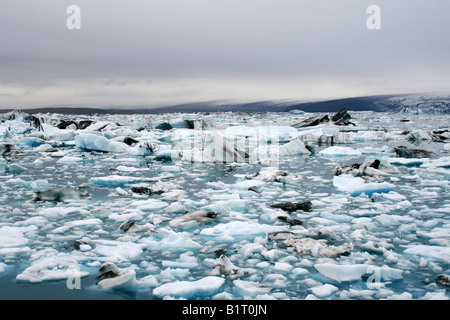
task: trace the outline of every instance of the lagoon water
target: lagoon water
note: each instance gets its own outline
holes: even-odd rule
[[[335,126],[330,123],[313,127],[295,128],[290,126],[315,114],[269,113],[227,113],[210,114],[122,115],[83,116],[94,123],[83,129],[73,126],[58,130],[57,125],[63,121],[80,121],[80,116],[41,114],[41,126],[36,127],[29,115],[23,113],[3,114],[0,132],[3,156],[0,162],[0,299],[360,299],[449,299],[448,287],[436,280],[439,275],[450,275],[450,195],[450,138],[437,139],[423,134],[448,128],[449,115],[404,115],[368,112],[351,113],[353,126]],[[248,156],[247,161],[217,161],[218,149],[206,155],[203,151],[210,147],[212,132],[242,147]],[[376,159],[385,161],[390,166],[373,175],[354,176],[351,172],[336,179],[332,171],[340,164],[348,166]],[[104,262],[113,262],[123,273],[134,272],[136,276],[124,282],[117,280],[105,289],[95,281]],[[73,194],[47,201],[34,201],[38,192],[64,187],[83,188],[89,196]],[[312,202],[312,210],[287,212],[270,206],[279,202]],[[176,218],[196,211],[215,212],[214,218],[175,224]],[[400,158],[393,149],[399,146],[430,151],[427,157]],[[81,272],[81,290],[69,290],[66,283],[74,267]],[[192,128],[186,125],[185,119],[203,120],[206,125]],[[154,194],[132,192],[132,187],[154,188]],[[139,227],[125,232],[119,226],[128,221]],[[170,130],[156,129],[161,123],[171,123]],[[273,236],[281,231],[288,238],[280,240]],[[124,142],[127,136],[137,142],[129,145]],[[201,280],[212,276],[209,287]],[[74,244],[81,239],[83,246],[78,248]],[[288,144],[297,140],[304,144]],[[308,146],[308,152],[298,146]]]

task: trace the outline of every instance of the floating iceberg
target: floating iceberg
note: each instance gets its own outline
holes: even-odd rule
[[[171,283],[167,283],[162,285],[158,287],[153,290],[153,295],[161,297],[170,297],[190,299],[199,298],[204,298],[212,296],[218,293],[224,284],[226,279],[220,277],[214,276],[208,276],[195,281],[178,281]]]
[[[367,182],[362,178],[358,177],[354,177],[350,175],[346,175],[335,176],[333,179],[333,185],[338,191],[343,192],[349,193],[353,196],[357,196],[363,193],[370,196],[375,192],[382,193],[389,192],[395,188],[395,185],[387,182]]]
[[[115,152],[126,152],[130,150],[129,146],[124,143],[119,142],[115,141],[109,140],[105,137],[94,134],[88,133],[84,133],[76,136],[75,139],[75,143],[78,148],[89,151]]]
[[[188,250],[196,251],[201,249],[202,245],[194,241],[189,237],[188,233],[182,232],[175,232],[169,229],[165,228],[160,228],[155,234],[149,237],[140,240],[144,247],[149,248],[155,250],[165,250],[169,249],[175,251],[190,251]]]
[[[27,229],[25,229],[21,227],[16,227],[4,226],[0,228],[0,248],[11,247],[23,246],[27,244],[29,240],[25,237],[23,232]]]
[[[199,234],[209,237],[219,238],[224,241],[241,241],[245,239],[253,239],[257,237],[261,236],[265,237],[268,233],[280,231],[285,231],[288,229],[283,226],[276,226],[247,221],[230,221],[232,222],[217,224],[216,226],[208,228],[204,228]]]
[[[357,126],[345,125],[348,119],[343,112],[338,113],[340,126],[320,114],[218,112],[190,114],[173,113],[144,115],[66,115],[56,114],[36,115],[15,112],[0,116],[0,272],[4,280],[0,298],[18,298],[24,281],[34,283],[40,298],[50,297],[47,287],[64,289],[66,297],[75,297],[74,291],[66,290],[66,280],[83,277],[82,285],[100,289],[77,292],[95,298],[110,297],[154,299],[410,299],[448,298],[449,226],[450,201],[448,190],[450,183],[448,115],[421,117],[369,112],[354,112],[351,119]],[[120,269],[104,269],[98,278],[91,271],[105,264],[117,263]],[[314,126],[296,128],[289,126],[305,118]],[[380,285],[378,291],[368,288],[376,283]],[[40,283],[53,280],[51,285]]]
[[[124,271],[123,271],[115,277],[109,278],[104,279],[98,282],[98,287],[103,290],[122,289],[128,289],[132,288],[138,284],[136,277],[136,273],[134,269],[129,269]]]
[[[450,247],[437,246],[431,245],[416,245],[418,246],[413,246],[405,250],[404,253],[414,255],[419,255],[419,256],[432,258],[446,261],[447,263],[450,262]]]
[[[348,147],[332,146],[334,147],[329,147],[319,152],[320,157],[321,156],[332,157],[355,156],[361,156],[362,154],[361,152],[352,148]]]
[[[315,264],[314,268],[327,277],[339,282],[360,280],[363,275],[370,274],[375,275],[380,277],[379,280],[387,281],[394,280],[403,279],[403,271],[399,269],[392,268],[385,266],[381,267],[377,267],[372,265],[361,264],[345,265],[341,265],[330,263],[321,263],[319,264]]]

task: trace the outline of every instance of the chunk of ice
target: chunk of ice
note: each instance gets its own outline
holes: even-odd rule
[[[111,188],[121,187],[127,184],[132,184],[141,182],[146,181],[150,181],[150,179],[143,177],[128,176],[116,175],[109,175],[111,176],[98,177],[94,177],[90,179],[90,182],[97,185],[107,187],[113,187]]]
[[[125,152],[129,151],[130,147],[124,143],[119,142],[111,140],[99,135],[88,133],[83,133],[75,137],[75,143],[77,147],[81,149],[93,151],[112,152]]]
[[[93,252],[101,256],[102,256],[102,260],[107,261],[120,262],[128,260],[133,259],[139,256],[143,253],[142,245],[131,242],[106,241],[101,244],[97,244],[92,251]]]
[[[194,250],[196,251],[201,249],[202,245],[192,240],[186,232],[175,232],[169,229],[164,228],[160,228],[155,234],[150,237],[141,239],[140,241],[146,248],[150,248],[154,250],[164,250],[169,249],[173,251],[183,251]]]
[[[203,298],[214,295],[220,292],[221,287],[225,284],[225,279],[220,277],[214,276],[207,276],[207,277],[194,281],[178,281],[171,283],[167,283],[155,288],[153,291],[153,295],[161,297],[171,296],[172,297],[189,299],[198,298]]]
[[[306,154],[311,154],[310,150],[306,148],[305,143],[300,140],[293,140],[279,147],[279,155],[283,156],[288,155]]]
[[[333,146],[325,149],[319,152],[319,155],[322,156],[338,157],[345,156],[361,156],[362,154],[361,152],[352,148],[348,147]]]
[[[336,189],[341,192],[345,192],[350,193],[353,197],[364,193],[370,196],[371,195],[376,192],[379,193],[385,193],[389,192],[395,188],[395,185],[387,182],[380,182],[382,183],[374,182],[367,182],[362,178],[358,177],[354,177],[350,175],[342,175],[333,177],[333,184]]]
[[[424,257],[435,258],[433,259],[443,260],[447,262],[450,262],[450,247],[437,246],[423,245],[419,245],[408,248],[404,252],[404,253],[414,255],[418,255]]]
[[[335,286],[330,284],[323,284],[325,285],[315,287],[308,289],[312,291],[314,295],[321,298],[326,297],[338,290],[339,289]]]
[[[234,280],[233,283],[235,286],[237,291],[241,294],[246,295],[251,297],[255,297],[256,295],[269,293],[272,289],[271,287],[268,287],[256,282],[250,281],[238,280]]]
[[[225,241],[232,241],[236,240],[238,241],[248,239],[248,240],[253,239],[260,236],[265,237],[268,233],[280,231],[287,231],[287,227],[281,226],[277,226],[264,224],[260,224],[256,222],[248,221],[233,221],[226,223],[221,223],[213,227],[204,229],[199,233],[202,235],[221,239]]]
[[[23,232],[24,228],[20,227],[16,227],[4,226],[0,228],[0,248],[4,248],[13,247],[23,246],[27,244],[29,240],[24,236]]]
[[[98,287],[103,290],[122,289],[124,289],[135,286],[138,283],[136,279],[136,273],[134,269],[128,269],[130,270],[123,271],[123,273],[116,277],[104,279],[99,282],[98,283]]]
[[[63,217],[70,214],[79,214],[84,215],[89,214],[89,211],[83,209],[78,207],[51,207],[53,208],[48,208],[41,210],[37,213],[39,216],[43,216],[47,218],[54,218]]]
[[[320,263],[314,265],[315,269],[327,277],[340,282],[347,281],[352,281],[361,279],[362,276],[366,274],[374,274],[379,271],[380,280],[388,280],[401,279],[403,271],[399,269],[396,269],[385,266],[381,267],[376,267],[371,265],[361,264],[345,265],[341,265],[330,263]]]

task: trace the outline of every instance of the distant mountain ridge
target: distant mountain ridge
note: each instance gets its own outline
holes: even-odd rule
[[[365,111],[388,112],[407,114],[450,114],[450,94],[442,95],[432,95],[404,94],[402,95],[382,95],[355,97],[322,101],[306,102],[284,101],[262,101],[242,103],[226,103],[210,102],[190,103],[180,104],[162,107],[150,108],[141,106],[122,108],[72,108],[68,107],[54,108],[38,108],[22,110],[28,113],[43,113],[80,114],[150,114],[183,112],[181,113],[200,112],[224,112],[228,111],[253,113],[258,112],[288,112],[294,110],[301,110],[305,112],[336,112],[341,109],[345,108],[350,111]],[[5,112],[12,111],[12,109],[2,111]]]

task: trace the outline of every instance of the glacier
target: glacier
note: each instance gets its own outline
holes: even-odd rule
[[[20,291],[32,288],[37,300],[61,295],[67,298],[78,297],[68,284],[77,276],[81,282],[81,296],[97,299],[252,299],[416,299],[450,299],[445,279],[450,275],[450,195],[450,115],[406,109],[399,113],[365,111],[351,112],[351,123],[322,122],[308,126],[306,119],[333,119],[333,114],[301,112],[224,112],[202,113],[73,115],[55,113],[33,114],[17,111],[0,114],[0,298],[20,298]],[[420,157],[402,157],[395,149],[418,153]],[[309,203],[309,210],[303,210],[295,203]],[[293,210],[282,210],[284,203]],[[116,266],[105,271],[104,265]]]

